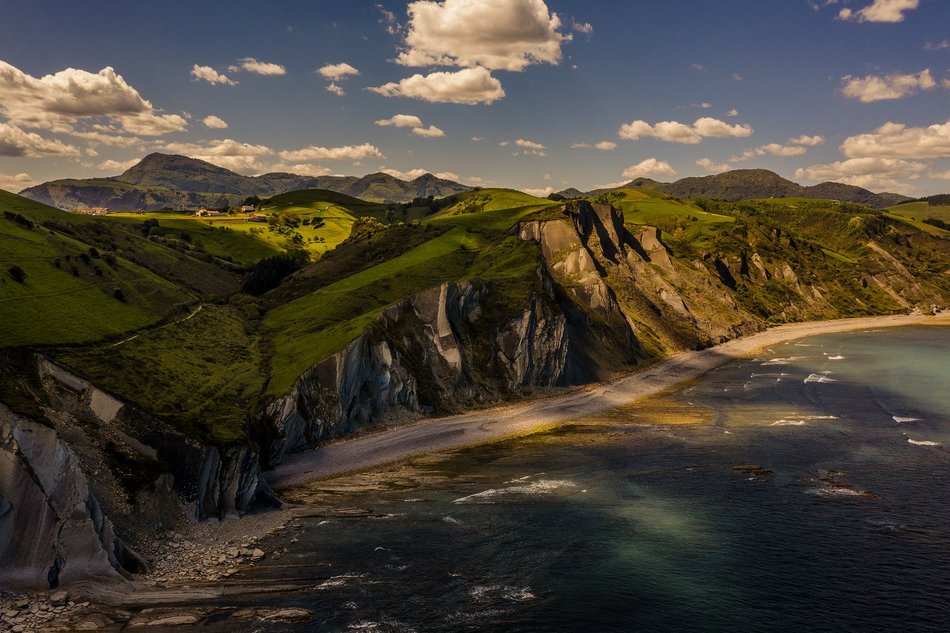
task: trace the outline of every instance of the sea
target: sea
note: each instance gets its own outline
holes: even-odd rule
[[[314,618],[300,623],[222,622],[201,628],[210,631],[522,632],[879,631],[950,631],[950,327],[915,326],[814,336],[776,345],[651,399],[530,437],[425,457],[379,471],[314,483],[288,492],[288,499],[304,507],[304,514],[263,544],[265,551],[281,553],[244,570],[226,582],[280,589],[230,597],[219,605],[305,608]]]

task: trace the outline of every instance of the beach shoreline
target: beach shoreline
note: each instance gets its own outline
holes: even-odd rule
[[[334,441],[313,449],[294,454],[265,475],[271,488],[279,490],[392,464],[424,454],[501,441],[546,430],[579,418],[635,402],[695,379],[716,368],[736,359],[753,355],[770,346],[804,337],[874,328],[887,328],[911,325],[950,325],[950,313],[944,312],[937,315],[912,314],[865,317],[796,323],[778,326],[701,350],[680,352],[657,363],[604,383],[587,385],[557,395],[439,418],[431,418],[351,438]]]

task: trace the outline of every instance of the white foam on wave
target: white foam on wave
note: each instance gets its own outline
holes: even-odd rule
[[[803,384],[815,383],[828,383],[837,382],[837,380],[826,375],[822,374],[813,373],[803,380]]]
[[[803,359],[805,357],[797,356],[781,358],[781,357],[771,359],[767,361],[761,363],[761,367],[762,366],[787,365],[795,361]]]
[[[535,599],[538,597],[530,591],[530,587],[519,587],[496,585],[490,585],[486,586],[475,586],[470,589],[469,593],[472,599],[476,601],[482,601],[494,597],[498,597],[504,600],[512,602],[522,602]]]
[[[441,519],[445,522],[448,523],[455,525],[463,525],[465,524],[461,521],[453,517],[449,516],[446,516]]]
[[[817,488],[809,490],[808,492],[819,496],[840,497],[849,497],[862,496],[868,494],[864,491],[856,488],[845,487],[825,486],[826,487]]]
[[[897,423],[908,423],[920,421],[919,418],[912,417],[892,416],[893,420]]]
[[[908,437],[908,443],[915,445],[924,446],[942,446],[939,442],[928,440],[916,440]]]
[[[769,426],[804,426],[808,423],[804,420],[792,420],[783,418],[774,422]]]
[[[828,360],[841,360],[845,359],[845,357],[841,355],[836,355],[834,356],[827,356]]]
[[[365,574],[348,573],[336,576],[333,576],[314,588],[316,591],[322,591],[346,586],[350,580],[364,578]]]
[[[566,488],[576,488],[576,484],[568,480],[539,480],[535,482],[510,486],[506,488],[491,489],[476,493],[456,499],[452,502],[458,504],[473,503],[493,503],[497,498],[514,497],[524,497],[545,496]]]

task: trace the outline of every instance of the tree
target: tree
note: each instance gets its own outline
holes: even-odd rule
[[[25,282],[26,273],[21,267],[17,265],[13,265],[8,268],[8,272],[13,280],[21,284]]]
[[[113,291],[113,297],[120,301],[124,301],[125,297],[124,292],[122,289],[117,287]]]

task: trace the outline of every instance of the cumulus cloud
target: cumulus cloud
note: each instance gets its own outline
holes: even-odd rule
[[[550,194],[554,192],[553,186],[548,186],[543,188],[522,188],[521,191],[528,194],[536,197],[543,198]]]
[[[823,144],[825,141],[824,137],[817,135],[801,135],[801,136],[789,139],[789,143],[794,145],[815,146]]]
[[[250,57],[238,59],[237,64],[228,67],[231,72],[236,72],[243,71],[266,76],[281,76],[286,74],[286,70],[284,66],[278,64],[260,61]]]
[[[557,13],[551,13],[543,0],[445,0],[441,2],[430,0],[417,0],[407,5],[409,20],[403,49],[396,58],[397,63],[410,67],[441,66],[475,67],[520,71],[530,65],[539,63],[558,64],[561,58],[561,43],[572,39],[572,35],[559,32],[562,25]]]
[[[869,157],[870,158],[854,158],[827,164],[814,165],[796,170],[795,174],[796,178],[821,182],[826,181],[834,181],[879,191],[885,189],[900,192],[913,191],[912,187],[898,179],[917,180],[928,167],[923,163],[898,159]]]
[[[10,123],[0,122],[0,156],[17,157],[36,157],[49,155],[70,156],[80,156],[79,148],[54,139],[47,139],[35,133],[25,131]]]
[[[279,156],[284,160],[293,162],[323,160],[341,160],[356,161],[368,158],[375,158],[384,159],[385,157],[378,148],[368,143],[358,145],[352,145],[330,148],[315,146],[311,146],[297,150],[279,152]]]
[[[445,132],[439,128],[433,125],[426,127],[416,127],[411,130],[412,134],[422,137],[430,138],[445,137]]]
[[[109,66],[96,73],[70,68],[39,78],[33,77],[4,61],[0,62],[0,111],[11,123],[23,127],[49,129],[59,133],[73,133],[78,122],[105,118],[119,123],[125,131],[146,136],[155,136],[186,129],[186,118],[175,114],[162,114]]]
[[[946,122],[925,127],[909,127],[901,123],[888,122],[871,132],[848,137],[842,144],[840,148],[845,157],[854,158],[875,157],[921,159],[950,158],[950,119]]]
[[[436,72],[426,75],[419,74],[380,86],[367,88],[371,91],[388,97],[399,96],[437,103],[449,103],[473,105],[481,103],[489,104],[504,97],[505,93],[499,81],[491,75],[487,69],[479,67],[465,69],[454,72]]]
[[[546,146],[540,143],[520,138],[515,141],[515,145],[520,147],[529,149],[534,150],[542,150],[546,149]]]
[[[421,127],[423,124],[420,118],[414,115],[397,114],[387,119],[375,120],[375,125],[380,126],[408,127],[413,128]]]
[[[434,173],[430,170],[422,168],[415,168],[407,171],[403,171],[392,168],[382,167],[379,171],[385,173],[402,180],[410,181],[427,174],[431,174],[440,179],[457,181],[461,179],[458,174],[449,171],[445,171]]]
[[[579,149],[583,148],[588,149],[592,148],[603,151],[613,151],[618,147],[617,143],[605,140],[596,143],[592,145],[587,143],[575,143],[570,146],[574,149]]]
[[[317,70],[320,75],[326,79],[332,81],[341,81],[351,76],[356,76],[360,74],[358,69],[347,63],[343,62],[335,64],[327,64]]]
[[[857,99],[864,103],[898,99],[915,94],[920,90],[931,90],[937,86],[928,68],[918,73],[903,74],[893,73],[882,76],[869,75],[864,77],[854,77],[847,75],[842,78],[843,86],[841,92],[845,97]]]
[[[522,150],[511,153],[514,157],[520,154],[537,156],[542,157],[546,156],[546,146],[537,142],[521,138],[519,138],[512,143]],[[507,141],[501,141],[498,146],[506,147],[511,143]]]
[[[326,90],[338,96],[345,96],[345,90],[339,85],[334,82],[330,82],[326,87]]]
[[[228,128],[228,124],[222,119],[214,115],[209,115],[202,120],[203,126],[214,129],[224,129]]]
[[[0,189],[7,191],[17,192],[33,185],[34,181],[28,173],[22,172],[13,175],[0,173]]]
[[[622,176],[628,178],[650,178],[668,176],[674,176],[676,173],[675,169],[666,161],[660,161],[655,158],[648,158],[635,165],[629,167],[623,171]]]
[[[740,124],[730,125],[720,120],[709,117],[703,117],[698,119],[691,125],[673,121],[662,121],[652,126],[644,120],[636,120],[630,123],[624,124],[618,130],[619,137],[626,140],[636,140],[642,137],[653,137],[664,141],[688,144],[699,144],[704,138],[715,137],[750,137],[754,130],[749,126]]]
[[[734,108],[733,108],[726,112],[726,115],[730,117],[734,117],[738,116],[738,110]]]
[[[939,42],[931,42],[929,41],[924,44],[924,49],[932,51],[941,50],[950,48],[950,40],[945,39]]]
[[[106,160],[100,163],[96,167],[100,170],[112,173],[122,173],[140,162],[140,159],[135,158],[126,161],[110,160]]]
[[[264,170],[264,165],[259,161],[263,157],[274,153],[268,146],[245,143],[230,139],[224,139],[197,143],[177,142],[165,144],[163,150],[201,160],[242,173],[259,173]]]
[[[196,80],[205,81],[214,85],[216,84],[233,86],[238,83],[232,80],[225,75],[218,72],[209,66],[202,66],[194,64],[189,76]]]
[[[696,165],[708,171],[717,173],[731,170],[732,166],[728,163],[717,163],[708,158],[704,157],[696,161]]]
[[[298,164],[278,163],[270,166],[267,171],[274,172],[280,172],[291,173],[304,176],[317,177],[331,175],[333,171],[328,168],[321,166],[307,163],[303,164]]]
[[[945,180],[950,180],[950,170],[946,170],[948,171],[938,172],[933,171],[928,173],[928,177],[932,179]]]
[[[904,12],[919,8],[919,0],[874,0],[871,4],[857,11],[847,8],[843,8],[839,11],[838,18],[847,21],[895,23],[901,22],[905,19]]]

